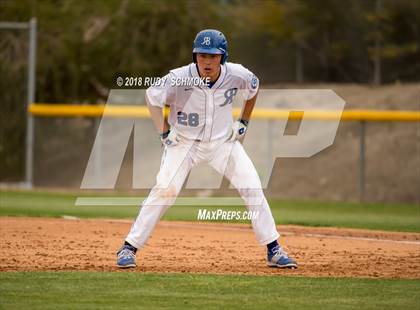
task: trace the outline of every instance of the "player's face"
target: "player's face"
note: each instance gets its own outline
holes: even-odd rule
[[[198,53],[196,58],[199,71],[201,77],[205,78],[209,77],[211,81],[215,81],[218,77],[220,72],[220,63],[222,56],[223,55],[206,54],[202,54]]]

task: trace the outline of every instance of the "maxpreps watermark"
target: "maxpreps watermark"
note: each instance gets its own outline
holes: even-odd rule
[[[197,216],[197,220],[206,221],[206,220],[210,221],[237,220],[252,220],[258,218],[259,212],[257,211],[236,211],[230,210],[228,211],[220,209],[215,210],[199,209],[198,212]]]
[[[154,144],[146,142],[145,137],[149,134],[155,134],[151,127],[149,133],[142,124],[142,120],[137,120],[142,115],[149,115],[145,113],[144,101],[146,88],[138,89],[111,89],[102,116],[81,184],[81,189],[115,189],[125,155],[128,149],[129,141],[133,140],[132,183],[132,189],[151,189],[155,184],[155,169],[160,169],[161,147],[157,139]],[[276,158],[307,158],[311,157],[332,145],[334,141],[340,121],[345,102],[331,90],[301,89],[292,90],[282,89],[259,89],[259,102],[278,104],[279,110],[274,110],[271,105],[266,107],[266,113],[273,116],[273,111],[277,111],[276,121],[267,128],[267,155],[261,163],[256,162],[256,168],[262,180],[263,188],[267,188]],[[202,170],[198,167],[190,172],[184,188],[211,190],[220,188],[223,180],[223,174],[209,174],[207,170]],[[296,134],[286,134],[287,123],[294,120],[299,121],[299,126]],[[207,197],[206,206],[223,206],[238,205],[237,201],[230,201],[220,204],[215,204],[210,201],[218,197]],[[226,92],[226,105],[234,104],[228,99],[235,94],[235,90],[218,89],[222,92]],[[195,96],[187,96],[188,100],[183,107],[189,107],[194,104]],[[205,207],[199,200],[192,202],[188,199],[188,203]],[[238,106],[245,96],[238,96],[240,89],[236,95]],[[115,117],[120,115],[122,109],[128,117]],[[173,169],[181,169],[181,163]],[[259,135],[255,135],[253,139],[258,139]],[[187,151],[183,156],[190,156]],[[254,156],[261,156],[258,151]],[[259,201],[252,205],[260,205]],[[194,87],[184,87],[188,90]]]
[[[185,86],[189,87],[198,86],[204,86],[210,84],[210,78],[208,77],[205,78],[201,77],[185,77],[181,78],[173,77],[169,78],[165,77],[161,78],[162,77],[119,77],[115,80],[118,87],[138,87],[163,86],[169,82],[171,87],[176,86]]]

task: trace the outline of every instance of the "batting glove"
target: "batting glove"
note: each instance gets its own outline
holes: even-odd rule
[[[160,134],[160,138],[163,145],[168,146],[172,146],[177,145],[179,141],[175,131],[168,130],[167,132]]]
[[[230,142],[233,142],[244,137],[245,134],[247,129],[248,121],[240,119],[240,120],[234,122],[232,126],[232,133],[229,139]]]

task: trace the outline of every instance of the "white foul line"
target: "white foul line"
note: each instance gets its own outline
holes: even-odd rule
[[[358,237],[345,236],[333,235],[315,234],[311,234],[305,233],[301,235],[308,237],[312,237],[338,239],[356,240],[361,241],[375,241],[386,242],[395,243],[406,244],[419,245],[420,247],[420,241],[416,241],[398,240],[382,239],[378,238]],[[292,233],[287,233],[290,235],[296,235],[298,234]]]
[[[368,241],[373,241],[395,243],[399,244],[420,245],[420,241],[395,240],[379,238],[357,237],[334,235],[321,234],[301,233],[301,234],[288,231],[282,231],[280,235],[295,236],[300,236],[316,238],[344,239],[345,240]],[[252,229],[247,227],[233,227],[231,226],[227,227],[223,227],[223,224],[219,226],[211,226],[203,225],[204,229],[217,230],[242,231]],[[119,223],[125,223],[130,224],[134,221],[131,220],[115,219],[94,219],[96,221],[103,221]],[[165,226],[174,227],[195,228],[185,223],[180,223],[172,222],[168,225],[164,225],[169,223],[160,223]],[[63,216],[64,219],[71,220],[80,220],[79,218]],[[93,219],[84,219],[87,220],[93,220]]]

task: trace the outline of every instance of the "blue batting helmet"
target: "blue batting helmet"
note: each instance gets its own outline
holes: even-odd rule
[[[224,64],[228,57],[228,46],[226,38],[223,33],[217,30],[211,29],[201,30],[197,35],[193,43],[193,60],[196,64],[196,53],[213,54],[218,54],[222,55],[221,64]]]

